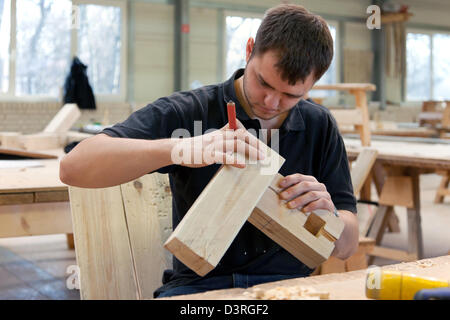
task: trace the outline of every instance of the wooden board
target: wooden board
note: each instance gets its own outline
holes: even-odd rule
[[[0,147],[0,154],[24,157],[28,158],[41,159],[56,159],[57,157],[56,155],[42,152],[35,152],[23,150],[24,149],[6,148]]]
[[[227,166],[222,167],[208,184],[164,245],[173,254],[187,266],[203,277],[216,266],[252,212],[256,204],[264,193],[285,160],[273,150],[267,147],[265,163],[249,164],[243,169]]]
[[[166,255],[167,251],[163,249],[162,227],[158,218],[161,213],[169,216],[171,208],[171,192],[164,187],[168,185],[168,180],[167,175],[162,175],[154,172],[153,174],[144,176],[134,181],[121,185],[121,190],[124,201],[124,205],[133,259],[136,272],[139,289],[139,299],[145,299],[152,298],[154,291],[162,285],[162,275],[164,270],[171,268],[171,260]]]
[[[366,281],[367,270],[352,271],[352,272],[328,274],[280,281],[262,284],[252,287],[252,289],[257,289],[266,290],[281,287],[293,288],[300,287],[311,287],[318,291],[329,293],[329,299],[334,300],[367,300],[365,293],[367,279]],[[411,273],[419,276],[430,277],[445,279],[450,279],[450,256],[443,256],[441,257],[406,263],[383,266],[381,270],[392,270]],[[248,300],[253,298],[246,293],[251,289],[235,288],[233,289],[217,290],[196,294],[175,296],[167,298],[161,298],[161,300]]]
[[[425,168],[444,170],[450,169],[450,145],[442,143],[423,143],[403,141],[381,141],[373,140],[370,146],[378,150],[377,160],[387,164]],[[344,141],[349,157],[353,157],[358,154],[362,149],[360,139],[344,138]]]
[[[71,104],[66,104],[61,108],[50,122],[42,132],[49,133],[63,133],[67,132],[78,119],[81,115],[81,112],[76,104],[70,103]]]
[[[0,194],[5,193],[18,193],[44,191],[67,191],[67,186],[59,180],[59,159],[51,159],[49,160],[39,160],[45,167],[25,168],[21,169],[17,168],[11,169],[0,169]],[[58,156],[62,156],[63,152],[60,150],[53,150],[53,152],[49,153],[52,157],[58,158]]]
[[[412,178],[408,176],[390,176],[387,177],[382,190],[379,201],[380,204],[393,206],[398,205],[403,206],[409,208],[413,208],[414,204],[412,184]]]
[[[69,202],[60,202],[58,203],[37,203],[14,205],[0,205],[0,238],[5,237],[27,236],[38,235],[66,233],[72,233]]]
[[[80,269],[80,291],[82,299],[139,299],[138,290],[128,232],[120,186],[98,189],[88,189],[69,187],[70,202],[73,222],[73,226],[77,264]]]
[[[2,148],[15,149],[21,149],[21,143],[19,137],[20,139],[21,134],[18,132],[0,132],[0,145]]]
[[[352,125],[362,125],[363,123],[362,111],[359,109],[352,109],[348,110],[342,109],[330,109],[330,111],[337,122],[339,126]]]
[[[38,134],[23,135],[19,138],[24,149],[27,150],[36,151],[41,150],[56,149],[60,147],[62,142],[62,138],[59,134],[55,133],[36,133]]]
[[[353,163],[351,171],[351,178],[353,186],[353,190],[355,195],[359,194],[359,193],[365,182],[376,160],[378,152],[375,148],[363,148],[361,152],[355,162]]]

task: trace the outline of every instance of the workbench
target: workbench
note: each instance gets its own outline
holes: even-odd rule
[[[360,270],[344,273],[338,273],[292,279],[262,284],[252,287],[266,290],[281,287],[310,287],[318,291],[329,293],[329,299],[338,300],[368,300],[365,295],[366,281],[366,270]],[[450,279],[450,255],[413,262],[385,266],[380,268],[383,270],[392,270],[410,273],[426,277],[432,277],[444,279]],[[251,292],[252,290],[240,288],[235,288],[231,289],[216,290],[203,293],[186,295],[175,296],[167,298],[161,298],[161,300],[247,300],[253,298],[244,292]]]
[[[378,150],[377,159],[374,166],[373,173],[374,180],[379,196],[379,205],[373,223],[366,236],[375,239],[375,246],[370,255],[400,261],[414,261],[423,258],[423,244],[420,209],[420,186],[419,174],[432,173],[437,171],[450,169],[450,145],[442,143],[424,143],[397,141],[380,141],[373,140],[372,147]],[[407,208],[408,232],[408,251],[396,250],[380,246],[389,218],[393,211],[394,206],[402,206]],[[361,142],[357,139],[344,138],[349,160],[355,159],[361,149]]]
[[[60,181],[59,176],[59,160],[65,154],[61,148],[57,150],[47,150],[45,153],[57,155],[58,159],[45,159],[27,160],[41,163],[43,166],[39,167],[23,168],[8,168],[0,169],[0,238],[52,234],[67,234],[68,246],[73,248],[73,243],[72,226],[67,186]]]

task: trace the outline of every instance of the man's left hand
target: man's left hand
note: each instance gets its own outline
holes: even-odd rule
[[[285,177],[278,182],[278,185],[285,190],[279,194],[281,198],[288,201],[287,206],[292,209],[297,208],[306,213],[311,211],[320,209],[327,210],[333,213],[335,209],[333,202],[324,184],[317,181],[316,177],[296,173]]]

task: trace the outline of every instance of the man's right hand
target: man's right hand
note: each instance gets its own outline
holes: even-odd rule
[[[218,130],[203,135],[190,138],[184,138],[179,140],[172,149],[171,157],[173,163],[193,168],[197,168],[207,166],[215,163],[226,164],[239,168],[244,168],[246,162],[251,162],[256,163],[256,161],[265,159],[265,147],[260,140],[247,131],[240,121],[237,120],[238,129],[234,130],[230,129],[228,124]]]

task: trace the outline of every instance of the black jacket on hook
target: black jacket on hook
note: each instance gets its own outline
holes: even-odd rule
[[[68,75],[65,81],[64,88],[64,103],[76,103],[80,109],[96,109],[95,98],[86,73],[87,66],[80,61],[78,57],[74,57],[71,67],[70,73]]]

